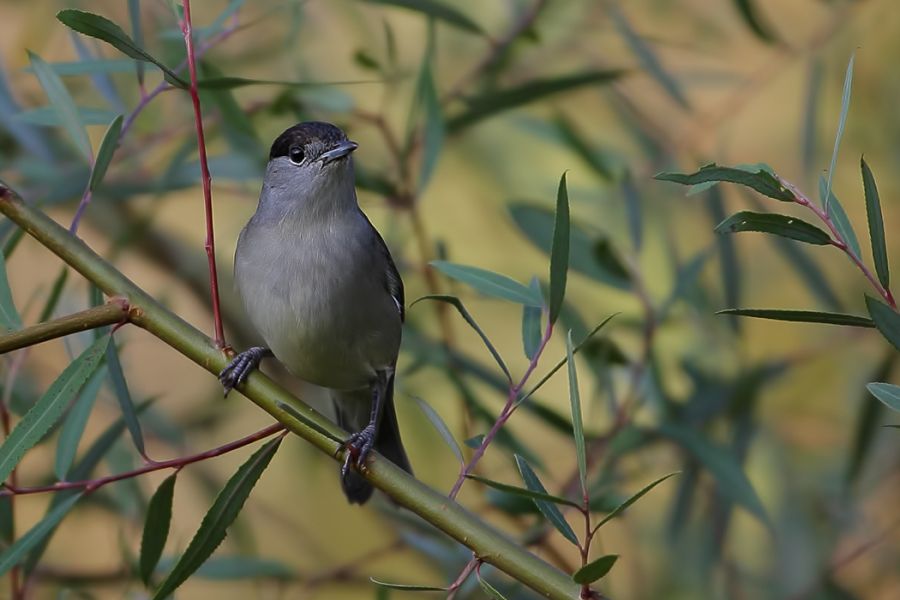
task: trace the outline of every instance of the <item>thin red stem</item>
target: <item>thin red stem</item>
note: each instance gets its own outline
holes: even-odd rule
[[[190,93],[193,105],[204,198],[206,229],[205,249],[208,257],[212,308],[215,333],[214,337],[216,345],[220,348],[225,348],[225,341],[220,304],[214,242],[213,209],[212,203],[211,180],[208,164],[197,81],[196,60],[192,37],[192,32],[190,0],[184,0],[184,14],[181,27],[186,47],[188,68],[190,77]]]

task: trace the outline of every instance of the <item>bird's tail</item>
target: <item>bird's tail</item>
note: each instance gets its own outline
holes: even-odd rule
[[[393,377],[387,386],[384,410],[375,444],[375,450],[380,454],[412,475],[412,469],[402,443],[393,398]],[[338,423],[342,428],[351,433],[360,431],[368,424],[371,414],[372,392],[368,389],[349,391],[331,391]],[[374,492],[373,486],[355,470],[351,469],[341,481],[342,488],[350,503],[364,504]]]

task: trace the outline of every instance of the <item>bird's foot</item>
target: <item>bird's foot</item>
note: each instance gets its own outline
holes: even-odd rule
[[[341,476],[346,477],[350,469],[351,463],[359,470],[365,469],[365,462],[369,454],[374,447],[376,435],[374,423],[371,423],[360,431],[351,435],[342,445],[340,449],[345,451],[345,456],[341,471]]]
[[[271,355],[271,351],[263,347],[252,347],[235,356],[231,361],[219,374],[218,378],[224,388],[224,395],[227,396],[230,391],[245,381],[251,372],[257,368],[264,357]]]

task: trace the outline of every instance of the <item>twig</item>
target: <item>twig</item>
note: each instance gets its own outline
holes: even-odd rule
[[[16,350],[75,333],[114,324],[121,323],[129,317],[129,303],[123,298],[114,298],[105,304],[19,330],[0,337],[0,354]]]

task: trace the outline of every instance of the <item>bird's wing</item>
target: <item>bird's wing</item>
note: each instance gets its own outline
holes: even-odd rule
[[[381,253],[385,261],[387,267],[385,270],[384,280],[386,289],[395,301],[401,318],[401,322],[405,320],[405,300],[403,283],[398,270],[394,262],[387,246],[380,234],[366,217],[366,219],[373,231],[376,247],[376,251]]]

